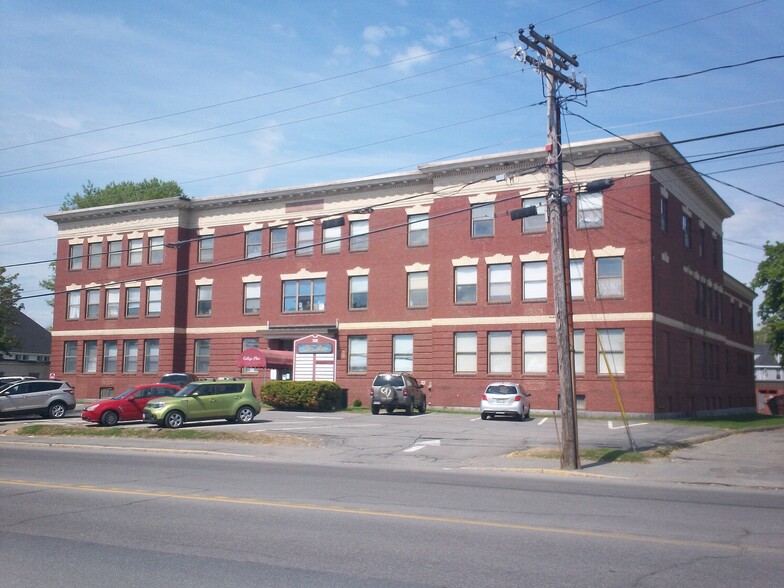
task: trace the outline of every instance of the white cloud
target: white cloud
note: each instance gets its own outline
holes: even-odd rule
[[[431,52],[420,44],[415,44],[407,48],[403,51],[393,56],[393,61],[396,62],[393,66],[394,69],[401,71],[409,71],[414,67],[432,60],[433,56]]]

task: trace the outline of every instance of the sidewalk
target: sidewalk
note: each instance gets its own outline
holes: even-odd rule
[[[706,430],[706,440],[686,448],[677,450],[667,457],[652,459],[647,463],[582,463],[581,469],[566,475],[608,476],[636,481],[662,482],[784,490],[784,427],[771,430],[733,433],[717,439],[712,439]],[[537,460],[515,459],[509,461],[511,467],[529,470],[560,470],[560,464],[555,460]]]

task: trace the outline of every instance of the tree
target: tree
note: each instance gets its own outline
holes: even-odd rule
[[[767,331],[767,341],[774,355],[784,355],[784,243],[780,242],[773,244],[767,242],[764,247],[766,257],[759,265],[755,277],[751,283],[752,288],[763,290],[764,297],[759,307],[758,314],[762,322],[763,329]]]
[[[155,178],[138,182],[125,181],[118,184],[113,182],[102,188],[97,188],[89,181],[82,186],[83,193],[67,194],[61,207],[63,211],[124,203],[184,196],[184,192],[177,182],[171,181],[165,182]]]
[[[19,274],[5,276],[6,268],[0,265],[0,352],[8,352],[19,345],[19,340],[12,335],[12,328],[18,324],[18,313],[24,308],[24,304],[18,304],[21,297],[21,286],[15,282]]]

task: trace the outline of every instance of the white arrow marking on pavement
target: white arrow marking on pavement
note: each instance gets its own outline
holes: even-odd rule
[[[442,440],[438,439],[429,439],[420,441],[414,445],[404,450],[404,452],[413,452],[418,451],[428,446],[440,446]]]
[[[623,425],[619,426],[614,426],[612,421],[608,421],[608,428],[611,430],[617,430],[622,429],[625,427]],[[629,427],[646,425],[649,423],[644,422],[642,423],[629,423],[628,425]]]

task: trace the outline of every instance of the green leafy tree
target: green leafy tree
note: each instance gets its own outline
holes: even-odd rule
[[[767,242],[764,247],[766,257],[760,264],[751,285],[753,288],[762,290],[764,297],[759,307],[758,314],[762,322],[763,329],[767,332],[767,340],[773,354],[784,354],[784,243],[780,242],[774,244]]]
[[[82,186],[82,193],[68,194],[61,207],[63,211],[132,202],[178,197],[184,196],[184,192],[177,182],[172,181],[164,182],[154,178],[137,182],[126,181],[118,184],[113,182],[102,188],[97,188],[89,181]]]
[[[6,275],[6,268],[0,265],[0,352],[8,352],[18,346],[19,342],[12,334],[12,328],[18,324],[18,312],[24,308],[24,304],[18,304],[21,297],[21,287],[16,281],[18,274],[10,275]]]

